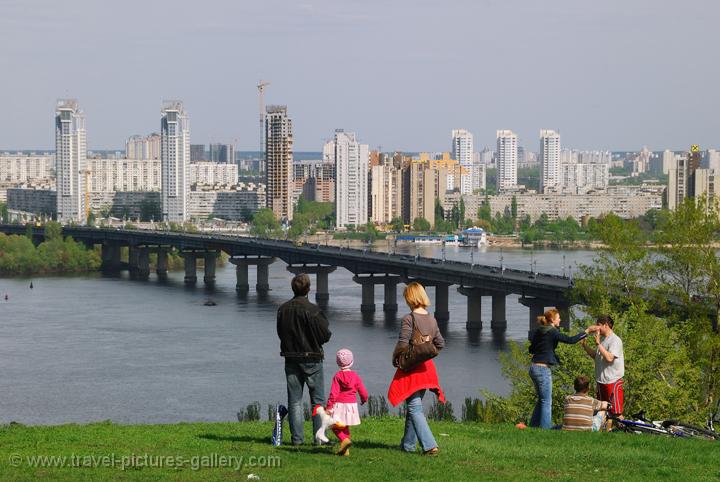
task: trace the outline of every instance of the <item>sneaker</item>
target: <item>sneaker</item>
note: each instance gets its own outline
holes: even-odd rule
[[[350,449],[348,448],[344,451],[346,452],[342,455],[345,456],[350,456]]]
[[[336,451],[337,455],[345,455],[345,454],[348,449],[352,444],[352,443],[351,439],[347,438],[340,442],[340,444],[339,448],[337,452]]]
[[[433,448],[423,452],[423,455],[430,456],[437,456],[439,452],[439,448],[437,447],[435,447]]]

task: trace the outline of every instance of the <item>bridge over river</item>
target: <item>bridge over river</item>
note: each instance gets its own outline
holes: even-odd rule
[[[290,272],[315,275],[315,300],[322,305],[327,304],[330,296],[328,274],[340,267],[352,273],[354,281],[362,286],[361,312],[375,312],[375,285],[384,285],[383,311],[394,312],[398,311],[397,284],[415,281],[435,288],[434,315],[440,324],[449,320],[448,293],[452,285],[467,298],[467,329],[482,329],[481,309],[483,297],[489,298],[492,305],[491,330],[506,330],[506,296],[512,294],[519,295],[519,302],[529,309],[529,331],[536,326],[536,319],[546,307],[553,306],[560,311],[563,325],[567,327],[569,320],[568,311],[572,303],[569,294],[572,287],[572,279],[562,276],[454,261],[313,244],[297,244],[287,241],[229,235],[126,229],[75,227],[65,226],[62,231],[63,236],[70,236],[90,247],[101,245],[103,271],[128,269],[132,279],[147,280],[150,275],[150,253],[157,253],[156,274],[161,278],[168,273],[167,253],[174,250],[184,258],[185,283],[197,284],[197,259],[203,259],[203,281],[207,286],[215,283],[216,258],[224,251],[236,268],[236,291],[249,292],[248,271],[251,266],[258,271],[255,289],[259,292],[268,291],[268,266],[279,259],[285,262]],[[0,231],[9,234],[27,234],[27,227],[22,225],[0,225]],[[44,237],[44,227],[32,227],[33,239],[39,243]],[[128,247],[127,260],[121,259],[121,247]]]

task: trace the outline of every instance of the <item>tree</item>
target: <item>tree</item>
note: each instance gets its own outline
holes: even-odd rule
[[[511,216],[513,220],[517,220],[517,199],[515,195],[513,195],[511,201]]]
[[[263,208],[256,212],[253,218],[251,229],[251,233],[260,237],[269,237],[277,233],[280,229],[280,224],[273,211],[268,208]]]
[[[47,240],[53,240],[62,238],[62,227],[59,222],[50,221],[45,224],[44,228],[45,238]]]
[[[709,204],[706,197],[696,199],[688,198],[674,210],[661,217],[654,235],[654,240],[661,255],[655,264],[655,273],[662,288],[674,296],[679,297],[687,310],[691,310],[695,304],[691,302],[693,296],[702,294],[706,290],[708,279],[707,265],[715,258],[712,245],[715,239],[715,234],[720,227],[715,204]]]
[[[418,217],[413,220],[413,230],[419,232],[426,232],[430,231],[431,227],[430,223],[427,219],[420,217]]]
[[[478,219],[483,220],[490,222],[492,221],[492,214],[491,209],[489,203],[486,199],[479,208],[477,213]]]
[[[392,228],[395,232],[400,233],[404,231],[404,223],[401,217],[394,217],[390,222]]]
[[[459,222],[457,228],[462,229],[462,224],[465,219],[466,212],[466,208],[464,200],[464,199],[461,195],[459,205],[459,217],[458,215]],[[468,224],[471,225],[472,223]]]

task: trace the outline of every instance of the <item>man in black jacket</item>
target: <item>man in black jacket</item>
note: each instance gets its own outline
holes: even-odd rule
[[[322,345],[330,339],[329,323],[323,312],[308,300],[307,296],[310,290],[310,280],[307,274],[302,273],[294,277],[291,283],[294,298],[279,307],[277,317],[277,331],[281,345],[281,354],[285,359],[285,368],[288,397],[288,415],[293,445],[298,445],[304,442],[302,397],[303,387],[307,383],[312,406],[324,404],[323,353]],[[313,420],[313,435],[320,427],[320,420],[317,415]]]

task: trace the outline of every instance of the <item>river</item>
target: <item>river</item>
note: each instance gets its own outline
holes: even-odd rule
[[[292,295],[288,284],[292,276],[280,260],[270,266],[270,293],[262,298],[254,291],[254,269],[250,269],[250,293],[242,298],[236,295],[234,265],[218,267],[216,287],[208,292],[201,282],[190,288],[183,286],[183,272],[170,272],[167,282],[159,282],[153,274],[148,282],[130,281],[125,273],[114,278],[95,274],[76,276],[0,279],[0,423],[49,424],[110,420],[120,423],[159,423],[236,420],[236,413],[253,401],[261,401],[263,418],[268,403],[286,402],[284,374],[275,325],[276,308]],[[528,311],[512,297],[507,298],[508,329],[503,336],[494,337],[489,329],[490,299],[482,306],[486,329],[471,335],[465,328],[467,299],[450,287],[450,320],[445,331],[446,347],[436,360],[442,385],[459,418],[464,397],[478,397],[480,388],[506,394],[509,385],[501,374],[498,357],[511,341],[523,341],[527,336]],[[334,352],[348,346],[355,354],[355,370],[362,376],[371,395],[385,395],[394,371],[389,360],[397,338],[398,321],[406,308],[398,291],[399,313],[389,319],[382,311],[382,286],[376,288],[377,312],[370,318],[360,315],[360,287],[343,268],[330,274],[330,300],[327,312],[333,334],[326,347],[325,379],[327,390],[336,368]],[[564,260],[566,267],[592,261],[591,251],[515,250],[502,251],[505,266],[530,270],[531,256],[538,272],[562,273]],[[487,248],[473,254],[476,263],[500,265],[500,250]],[[470,248],[447,247],[446,259],[470,261]],[[420,256],[442,257],[439,245],[418,247]],[[415,254],[415,245],[398,246],[397,252]],[[209,297],[218,305],[203,306]]]

